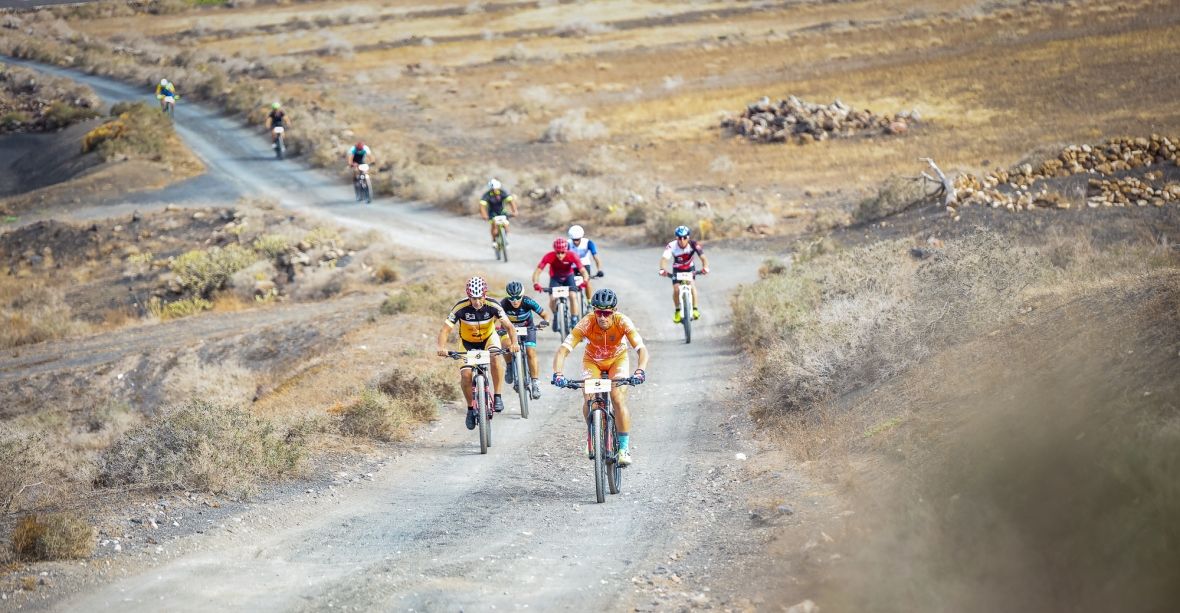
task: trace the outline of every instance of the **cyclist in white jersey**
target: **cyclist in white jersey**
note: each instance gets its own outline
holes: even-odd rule
[[[585,237],[585,232],[583,227],[579,225],[572,225],[567,232],[570,240],[570,248],[579,258],[588,274],[597,278],[603,277],[602,265],[598,253],[598,249],[593,241]],[[590,290],[587,283],[584,289],[586,300],[590,299]]]

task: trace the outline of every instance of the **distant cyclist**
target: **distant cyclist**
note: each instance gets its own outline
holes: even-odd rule
[[[284,131],[290,129],[291,125],[291,121],[282,107],[281,103],[277,101],[271,104],[271,110],[267,117],[266,126],[272,136],[272,144],[276,143],[278,139],[278,134],[274,128],[283,128]]]
[[[579,258],[587,272],[597,277],[603,277],[604,275],[596,244],[591,240],[585,237],[585,232],[583,227],[579,225],[574,225],[569,228],[568,233],[570,243],[569,247]],[[588,283],[584,289],[587,301],[591,297]]]
[[[548,265],[550,274],[549,288],[565,286],[575,290],[578,289],[575,279],[575,274],[582,275],[584,285],[589,285],[589,276],[576,254],[569,250],[567,239],[560,237],[553,241],[553,250],[543,257],[534,271],[532,279],[534,290],[539,292],[544,290],[539,282],[540,275],[543,269]],[[551,294],[549,302],[549,312],[555,312],[555,301]]]
[[[673,277],[673,300],[676,311],[673,319],[675,323],[680,323],[682,319],[679,302],[679,292],[675,282],[673,273],[680,272],[695,272],[694,257],[699,257],[701,264],[701,275],[709,272],[708,262],[701,245],[691,238],[691,232],[688,227],[682,225],[675,228],[675,239],[666,245],[660,263],[659,275]],[[700,319],[699,305],[695,282],[692,286],[692,298],[694,307],[692,313],[693,320]],[[671,263],[671,272],[669,272],[669,263]]]
[[[369,147],[363,141],[359,141],[348,150],[345,156],[352,171],[355,179],[358,172],[360,164],[372,164],[372,153]]]
[[[485,220],[493,220],[496,216],[504,215],[506,205],[511,211],[511,216],[519,215],[515,197],[506,191],[499,180],[492,178],[487,185],[487,190],[481,197],[479,203],[481,217]],[[490,236],[494,247],[497,229],[494,221],[490,225]]]
[[[607,378],[614,379],[627,377],[629,369],[628,343],[638,352],[638,368],[630,375],[637,384],[644,383],[649,354],[640,335],[630,318],[616,311],[618,300],[617,295],[611,289],[600,289],[592,296],[591,305],[595,309],[578,323],[563,342],[554,357],[552,383],[558,386],[565,384],[563,369],[565,359],[584,338],[588,342],[583,358],[584,378]],[[629,446],[630,418],[624,387],[612,387],[610,394],[615,413],[619,438],[619,464],[628,466],[632,462]],[[588,403],[583,403],[584,418],[588,417]],[[593,451],[588,443],[588,450]]]
[[[160,104],[162,111],[166,112],[167,101],[164,99],[168,97],[172,97],[174,102],[179,97],[177,93],[175,85],[166,79],[163,79],[157,84],[155,92],[156,97]]]
[[[550,325],[544,310],[533,298],[524,295],[523,285],[517,281],[512,281],[506,285],[506,297],[501,301],[501,305],[511,322],[516,326],[527,325],[528,331],[524,343],[529,371],[532,375],[531,381],[519,381],[514,384],[513,380],[516,376],[514,369],[514,361],[506,362],[505,381],[513,385],[516,390],[521,383],[527,385],[532,400],[539,399],[541,395],[537,377],[538,370],[536,358],[536,330]],[[514,328],[506,328],[504,334],[514,335]]]
[[[437,338],[437,355],[448,357],[446,346],[451,331],[458,325],[460,341],[464,350],[501,348],[500,338],[495,330],[497,323],[509,329],[512,324],[498,302],[486,300],[487,284],[481,277],[472,277],[466,284],[467,298],[459,301],[451,309]],[[478,415],[475,409],[471,386],[472,369],[461,369],[461,387],[468,406],[466,425],[469,430],[474,429],[478,422]],[[500,356],[493,356],[491,360],[492,379],[494,390],[494,411],[501,412],[504,408],[501,392],[503,367]],[[507,338],[507,350],[514,353],[517,349],[515,336],[510,334]]]

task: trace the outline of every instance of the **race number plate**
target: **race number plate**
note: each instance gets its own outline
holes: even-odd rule
[[[163,100],[167,103],[174,103],[175,99],[171,96],[165,96]]]
[[[676,281],[692,281],[694,277],[692,272],[677,272],[674,277]]]
[[[493,217],[493,221],[498,225],[508,225],[508,218],[502,214],[497,216]]]
[[[466,352],[465,361],[465,365],[472,366],[486,365],[490,364],[490,353],[486,350],[470,350]]]
[[[359,172],[363,173],[367,173],[369,169],[369,165],[368,164],[364,164],[362,163],[357,166]]]
[[[587,396],[599,393],[609,393],[611,390],[611,383],[610,379],[589,379],[584,381],[584,391]]]
[[[282,134],[284,131],[284,127],[280,126],[277,126],[273,128],[273,132],[277,134]]]
[[[584,280],[582,276],[580,275],[576,275],[575,274],[574,279],[576,285],[580,285],[582,284]]]
[[[526,326],[515,326],[516,334],[521,337],[526,337],[528,334],[529,328]]]
[[[569,294],[569,288],[565,286],[559,286],[555,287],[551,290],[553,298],[568,298]]]

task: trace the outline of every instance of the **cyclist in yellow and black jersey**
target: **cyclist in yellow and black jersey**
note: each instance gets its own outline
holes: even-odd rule
[[[506,329],[513,329],[512,323],[499,303],[486,299],[487,285],[481,277],[473,277],[467,283],[467,298],[456,303],[448,315],[437,338],[437,354],[444,357],[448,355],[446,347],[451,331],[458,327],[461,342],[464,350],[501,348],[500,336],[496,331],[497,322]],[[501,413],[504,407],[500,391],[503,383],[503,364],[501,356],[491,356],[491,369],[494,392],[494,410]],[[471,368],[463,368],[461,386],[469,408],[466,422],[469,429],[474,429],[478,416],[473,407],[471,383],[472,373]],[[506,335],[507,350],[513,353],[518,350],[515,335]]]

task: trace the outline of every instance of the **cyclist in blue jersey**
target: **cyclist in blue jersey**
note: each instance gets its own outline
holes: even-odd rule
[[[525,347],[529,370],[532,376],[530,381],[524,381],[532,399],[540,399],[540,390],[537,379],[536,342],[536,329],[547,327],[550,323],[542,306],[530,297],[524,295],[524,288],[520,282],[512,281],[506,287],[507,297],[502,300],[501,304],[510,321],[516,326],[528,325],[528,333],[523,343]],[[520,382],[515,382],[514,362],[508,362],[505,374],[505,381],[517,389]],[[515,330],[502,330],[500,334],[513,334]],[[535,321],[539,318],[540,322]]]
[[[591,240],[585,237],[585,229],[579,225],[574,225],[569,228],[568,233],[570,241],[569,247],[579,258],[588,275],[600,278],[604,276],[596,244]],[[590,300],[590,287],[588,283],[584,288],[586,300]]]
[[[360,163],[373,165],[371,149],[362,141],[358,141],[354,146],[350,147],[345,156],[350,168],[353,172],[355,182]]]

